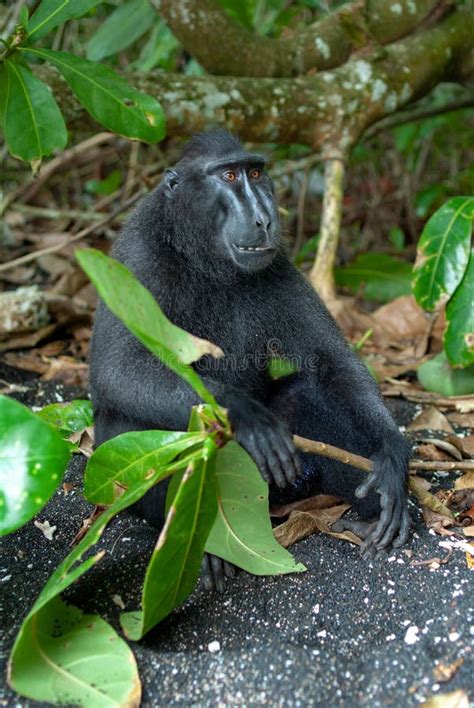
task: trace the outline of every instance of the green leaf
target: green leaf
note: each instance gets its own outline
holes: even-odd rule
[[[410,294],[410,287],[411,265],[405,262],[383,253],[366,253],[358,256],[352,264],[344,267],[336,267],[335,272],[336,284],[348,287],[352,292],[359,292],[363,287],[363,295],[368,300],[375,300],[381,302],[387,302],[400,296]]]
[[[4,133],[5,127],[4,129],[5,115],[6,103],[9,84],[9,80],[5,65],[6,64],[2,63],[0,65],[0,133]]]
[[[105,178],[100,180],[96,179],[90,179],[85,182],[85,190],[90,193],[107,196],[116,191],[120,186],[122,182],[122,174],[120,170],[114,170]]]
[[[277,380],[295,373],[298,369],[297,365],[294,362],[276,357],[271,357],[268,364],[268,374],[273,380]]]
[[[39,161],[43,156],[50,155],[55,149],[63,149],[67,142],[67,133],[63,118],[55,99],[46,85],[41,81],[25,66],[6,60],[5,62],[8,78],[4,126],[6,143],[11,154],[15,157],[31,162]]]
[[[68,403],[60,403],[50,404],[37,413],[39,417],[50,425],[56,428],[63,438],[68,438],[74,433],[81,433],[87,428],[93,425],[93,414],[92,403],[88,400],[83,400],[77,399]]]
[[[43,508],[58,486],[69,459],[69,448],[56,431],[36,416],[26,407],[14,400],[2,395],[0,401],[0,524],[2,535],[21,527]]]
[[[471,244],[472,222],[474,215],[474,197],[454,197],[444,204],[429,220],[424,228],[419,241],[417,258],[413,271],[412,283],[413,293],[419,305],[429,311],[437,310],[449,300],[464,276],[469,258]]]
[[[108,708],[113,705],[139,706],[141,689],[137,666],[133,654],[124,640],[120,638],[111,626],[97,615],[87,615],[75,607],[67,605],[56,597],[24,623],[18,636],[9,679],[10,686],[21,695],[43,702]]]
[[[464,367],[474,364],[474,250],[473,248],[463,279],[455,291],[448,304],[446,310],[447,327],[444,334],[444,348],[448,359],[453,366]]]
[[[70,19],[81,17],[103,0],[42,0],[42,1],[30,19],[27,29],[29,42],[35,42],[56,27]]]
[[[400,227],[395,227],[390,230],[389,239],[392,244],[396,250],[401,252],[404,250],[405,246],[406,239],[405,235],[403,231]]]
[[[434,207],[439,204],[446,196],[446,186],[442,183],[436,183],[427,186],[422,189],[416,194],[415,201],[415,212],[418,217],[424,219],[432,212]]]
[[[218,493],[218,513],[205,547],[207,552],[218,556],[256,575],[270,575],[304,571],[306,566],[296,562],[288,551],[278,544],[274,537],[268,511],[268,488],[257,469],[256,465],[246,451],[235,442],[229,442],[216,454],[216,470]]]
[[[148,40],[143,47],[137,60],[133,62],[132,66],[140,71],[147,72],[158,66],[169,71],[175,69],[175,62],[177,51],[181,46],[179,42],[164,22],[158,18]],[[188,68],[190,62],[187,62],[186,69]]]
[[[49,613],[49,605],[55,598],[103,557],[106,551],[100,551],[81,562],[83,555],[100,540],[102,534],[107,524],[116,514],[135,503],[154,485],[161,481],[171,473],[167,470],[151,471],[147,479],[124,490],[122,495],[107,509],[97,518],[83,538],[52,574],[23,623],[12,650],[9,663],[9,684],[16,690],[17,683],[22,681],[23,671],[17,667],[22,665],[25,654],[31,651],[31,625],[36,625],[43,609]],[[82,694],[77,694],[78,688],[74,681],[70,686],[68,698],[68,703],[82,705]],[[29,671],[33,673],[41,670],[36,663],[32,662]],[[29,691],[28,696],[43,701],[43,692],[34,696]],[[51,690],[41,682],[37,690],[42,692]],[[85,705],[103,705],[98,703],[87,701]],[[129,705],[138,705],[138,696],[136,702]],[[87,650],[90,657],[90,643]],[[34,417],[42,425],[47,425]],[[136,686],[135,678],[132,683]],[[132,660],[129,655],[128,661]],[[52,610],[54,615],[54,604]],[[110,701],[105,705],[110,705]]]
[[[122,492],[124,487],[137,484],[146,480],[152,470],[164,469],[179,455],[192,447],[201,444],[206,437],[206,433],[193,433],[169,431],[140,431],[124,433],[110,440],[98,447],[88,461],[84,475],[84,497],[93,504],[110,505]]]
[[[86,45],[86,55],[88,59],[97,61],[116,53],[128,47],[153,26],[154,21],[158,21],[157,13],[151,6],[149,0],[129,0],[123,4],[118,6],[93,35]]]
[[[97,121],[108,129],[126,137],[151,143],[159,142],[165,135],[165,117],[159,102],[153,97],[133,89],[117,74],[108,67],[67,53],[43,49],[23,48],[22,53],[31,54],[54,64],[63,76],[82,105]]]
[[[142,595],[142,610],[124,613],[120,617],[121,624],[128,638],[138,640],[188,597],[197,583],[206,540],[217,513],[216,485],[213,464],[216,448],[211,438],[207,438],[204,445],[202,458],[190,462],[180,482],[178,489],[168,512],[165,524],[161,532],[147,569]]]
[[[453,369],[450,365],[444,352],[442,352],[417,368],[417,376],[420,383],[426,390],[439,393],[445,396],[456,396],[474,394],[474,364],[464,369]]]
[[[153,297],[125,266],[95,249],[76,250],[76,258],[97,289],[100,296],[108,307],[145,346],[167,366],[188,382],[205,402],[217,407],[217,403],[194,370],[188,365],[207,354],[218,357],[222,355],[222,351],[211,343],[193,336],[171,323],[166,317]]]

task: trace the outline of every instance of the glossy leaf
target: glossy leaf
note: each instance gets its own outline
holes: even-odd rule
[[[35,42],[44,36],[53,29],[68,20],[82,16],[103,0],[42,0],[30,20],[27,27],[29,42]]]
[[[12,61],[6,60],[5,64],[8,78],[4,124],[5,138],[9,151],[13,156],[33,163],[57,149],[63,149],[67,143],[67,133],[63,118],[55,99],[47,86],[41,81],[26,67]]]
[[[216,454],[216,474],[218,493],[218,513],[206,544],[206,551],[222,558],[256,575],[271,575],[306,571],[305,565],[296,562],[288,551],[278,544],[273,535],[268,509],[268,487],[261,477],[253,461],[246,451],[235,442],[230,442]]]
[[[464,369],[455,369],[451,367],[444,352],[443,352],[419,366],[417,370],[417,376],[420,383],[426,390],[439,393],[445,396],[460,396],[474,393],[474,364]]]
[[[86,615],[78,608],[66,605],[58,597],[30,617],[23,625],[18,638],[10,675],[10,684],[15,691],[34,700],[43,702],[108,708],[113,705],[140,706],[141,686],[136,663],[133,654],[124,640],[120,638],[111,626],[97,615]]]
[[[161,532],[147,569],[142,595],[142,610],[121,614],[121,624],[128,638],[138,640],[188,597],[198,581],[205,543],[216,516],[217,506],[215,474],[213,464],[216,448],[212,440],[208,437],[202,449],[202,456],[189,464],[183,476],[168,512],[165,524]]]
[[[77,399],[65,404],[59,403],[50,404],[37,413],[40,418],[57,429],[63,438],[69,438],[73,433],[81,433],[87,428],[93,426],[93,411],[91,401]]]
[[[203,443],[206,433],[193,433],[156,430],[158,431],[141,431],[124,433],[104,443],[98,447],[88,461],[84,476],[84,497],[92,503],[103,505],[112,504],[125,487],[139,483],[147,479],[151,470],[164,469],[178,456],[190,448]]]
[[[0,396],[0,522],[1,534],[6,534],[22,526],[41,510],[58,486],[69,459],[69,448],[57,432],[31,412],[28,408],[14,400],[5,396]]]
[[[474,364],[474,250],[472,250],[467,268],[464,277],[448,303],[446,310],[447,327],[444,336],[444,348],[448,359],[453,366],[464,367]]]
[[[351,264],[344,267],[336,267],[335,272],[336,284],[348,287],[352,291],[358,293],[362,291],[364,298],[381,302],[387,302],[400,296],[410,294],[411,270],[410,264],[382,253],[368,253],[359,255]]]
[[[413,271],[413,293],[419,305],[429,311],[437,310],[449,300],[463,278],[468,263],[471,246],[472,222],[474,215],[474,197],[454,197],[444,204],[428,221],[419,240],[417,258]]]
[[[167,366],[188,382],[205,402],[217,407],[217,403],[194,370],[188,365],[207,354],[219,357],[223,352],[213,344],[192,335],[172,324],[166,317],[153,297],[125,266],[95,249],[76,250],[76,258],[97,289],[100,296],[109,308],[142,343]]]
[[[59,70],[82,105],[99,123],[108,129],[126,137],[151,143],[159,142],[165,135],[165,117],[159,102],[153,97],[133,89],[117,74],[108,67],[67,53],[43,49],[24,48],[23,52],[50,62]]]
[[[154,21],[160,20],[157,13],[151,6],[149,0],[129,0],[123,4],[118,6],[102,24],[86,44],[86,55],[88,59],[97,61],[116,53],[128,47],[153,26]]]
[[[103,557],[105,551],[100,551],[82,561],[84,554],[93,546],[97,544],[106,526],[114,516],[140,499],[152,486],[165,478],[170,473],[166,470],[151,471],[147,479],[123,491],[122,495],[107,509],[97,518],[83,538],[52,574],[23,623],[11,653],[9,663],[9,684],[16,690],[20,691],[16,684],[22,680],[22,664],[23,658],[31,649],[31,625],[37,623],[42,611],[54,613],[54,605],[49,605],[55,598]],[[69,703],[82,705],[80,692],[73,681],[70,686]],[[38,700],[42,700],[43,693],[33,695],[31,687],[27,695]],[[41,681],[35,690],[42,691],[48,690]],[[37,670],[37,664],[33,661],[29,671]],[[134,694],[135,679],[130,686],[130,692]],[[90,657],[90,643],[87,650]],[[85,705],[96,704],[89,702]],[[128,661],[133,661],[129,656]]]

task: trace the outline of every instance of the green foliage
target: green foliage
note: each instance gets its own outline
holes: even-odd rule
[[[471,245],[472,223],[474,215],[474,197],[453,197],[431,217],[424,228],[419,241],[417,261],[413,270],[413,293],[419,305],[430,312],[444,305],[461,282],[467,267]]]
[[[186,599],[197,583],[206,540],[216,517],[217,509],[216,483],[214,466],[216,447],[212,439],[208,438],[203,447],[203,457],[192,460],[187,467],[167,514],[167,518],[149,563],[142,592],[142,610],[121,614],[121,625],[129,639],[138,640]]]
[[[95,120],[108,129],[129,138],[153,143],[162,139],[165,134],[165,121],[163,112],[157,100],[130,87],[124,80],[108,67],[73,55],[69,53],[42,49],[28,49],[22,52],[47,60],[54,65],[64,77],[79,101]]]
[[[306,571],[305,565],[296,562],[288,551],[278,544],[274,537],[268,513],[268,486],[263,480],[253,460],[243,448],[234,442],[230,442],[217,452],[216,461],[218,505],[218,514],[206,543],[206,551],[222,558],[256,575],[267,575]]]
[[[68,606],[57,597],[35,613],[23,625],[17,640],[11,664],[10,686],[24,696],[43,702],[108,708],[112,705],[138,705],[141,689],[136,663],[133,654],[124,640],[120,638],[110,625],[97,615],[87,615],[74,606]]]
[[[146,480],[151,470],[166,469],[176,457],[189,449],[197,446],[201,447],[207,435],[203,433],[192,433],[155,430],[157,431],[141,431],[124,433],[102,444],[89,459],[84,476],[84,497],[93,504],[110,505],[120,496],[124,488],[132,484],[137,484]]]
[[[296,365],[292,362],[287,360],[276,357],[272,357],[269,361],[268,368],[268,372],[270,377],[275,380],[288,376],[294,373],[298,370]]]
[[[363,289],[364,297],[368,300],[375,300],[381,302],[387,302],[397,297],[410,293],[411,271],[410,264],[383,253],[365,253],[358,256],[352,264],[344,267],[336,267],[335,272],[336,284],[345,286],[354,292],[359,292]]]
[[[105,178],[100,180],[96,179],[91,179],[86,181],[84,186],[86,191],[95,194],[105,196],[109,195],[118,190],[122,182],[122,175],[120,170],[114,170]]]
[[[392,244],[396,250],[402,252],[405,247],[405,243],[406,239],[403,230],[399,227],[395,227],[390,230],[389,235],[389,239]]]
[[[417,373],[418,380],[426,390],[436,392],[445,396],[466,395],[474,393],[474,364],[462,369],[456,369],[452,368],[444,352],[441,353],[424,363],[418,368]]]
[[[82,16],[98,4],[99,0],[42,0],[29,21],[25,12],[21,13],[20,21],[12,35],[5,40],[6,49],[0,62],[0,128],[5,134],[7,147],[13,156],[30,162],[34,170],[38,168],[42,158],[66,146],[67,132],[61,112],[48,87],[30,71],[25,61],[40,59],[53,64],[61,72],[82,105],[98,122],[108,129],[131,139],[154,143],[165,137],[165,117],[157,100],[132,88],[109,68],[68,53],[31,46],[67,20]],[[100,54],[97,41],[91,53],[105,57],[109,51],[115,51],[119,41],[133,41],[138,31],[142,34],[144,10],[148,13],[148,22],[152,20],[153,11],[146,0],[141,0],[142,10],[140,26],[137,21],[138,13],[133,13],[133,23],[123,21],[120,25],[121,34],[103,27],[98,43],[104,53]],[[138,0],[133,0],[115,11],[126,15]],[[106,39],[115,46],[110,50]]]
[[[0,401],[0,531],[2,535],[9,533],[22,526],[43,508],[58,486],[70,455],[69,448],[58,433],[36,416],[26,407],[12,399],[2,395]]]
[[[93,414],[92,405],[89,400],[81,400],[77,399],[67,404],[55,403],[44,407],[37,415],[48,424],[56,428],[63,438],[68,438],[74,433],[81,433],[87,428],[93,425]]]
[[[463,279],[448,303],[446,310],[447,327],[444,334],[444,346],[447,357],[453,366],[466,367],[474,363],[474,250],[471,250],[470,258]]]
[[[95,249],[87,249],[75,252],[77,260],[94,284],[107,306],[148,349],[171,369],[188,382],[205,402],[217,407],[215,400],[196,373],[189,365],[207,353],[217,357],[222,354],[221,350],[213,344],[193,336],[171,323],[161,310],[153,297],[135,278],[125,266]]]
[[[97,61],[116,53],[128,47],[152,27],[153,23],[157,20],[157,14],[150,4],[149,0],[129,0],[123,4],[119,5],[113,12],[101,25],[97,31],[86,44],[86,55],[88,59]]]
[[[474,363],[474,268],[471,248],[472,228],[474,217],[474,197],[454,197],[444,204],[430,219],[423,230],[418,247],[418,256],[413,271],[412,285],[414,295],[419,305],[429,311],[438,310],[446,304],[446,313],[447,327],[444,334],[445,353],[450,364],[455,367],[468,367]],[[425,371],[432,371],[429,367],[422,370],[422,377]],[[428,386],[434,385],[428,377]],[[461,376],[460,381],[466,381]]]
[[[56,149],[63,149],[67,143],[67,133],[63,118],[58,106],[48,87],[33,74],[30,69],[16,61],[6,59],[6,84],[3,88],[5,95],[4,131],[7,144],[12,155],[21,159],[34,163],[40,161],[43,156],[51,153]]]
[[[32,43],[37,41],[46,35],[53,29],[57,27],[61,24],[71,19],[80,17],[87,13],[90,9],[99,4],[103,0],[42,0],[27,25],[28,39],[28,43]]]

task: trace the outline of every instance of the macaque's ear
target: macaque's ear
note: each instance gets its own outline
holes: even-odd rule
[[[168,198],[172,198],[174,190],[178,184],[178,173],[171,169],[166,169],[165,171],[164,180],[165,188],[165,193]]]

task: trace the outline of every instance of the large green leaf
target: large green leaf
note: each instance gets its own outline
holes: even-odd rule
[[[448,359],[453,366],[465,367],[474,363],[474,250],[473,248],[463,279],[455,291],[446,308],[447,327],[444,336],[444,347]]]
[[[118,75],[108,67],[67,53],[43,49],[24,48],[22,51],[50,62],[60,71],[84,108],[101,124],[108,129],[126,137],[151,143],[159,142],[165,135],[165,117],[159,102],[153,97],[133,89]]]
[[[133,654],[124,640],[120,638],[111,626],[97,615],[86,615],[78,608],[64,604],[59,598],[55,598],[39,611],[31,616],[21,629],[21,639],[17,644],[9,678],[10,684],[21,695],[43,702],[109,708],[113,706],[140,706],[141,685],[135,660]]]
[[[445,396],[454,396],[474,394],[474,364],[464,369],[455,369],[451,367],[444,352],[441,353],[419,366],[417,370],[417,377],[421,384],[426,390],[439,393]]]
[[[107,524],[114,516],[140,499],[152,486],[165,478],[170,473],[167,469],[151,470],[149,477],[125,490],[121,496],[97,518],[83,538],[52,574],[23,623],[15,641],[9,661],[9,682],[14,690],[22,691],[24,655],[31,653],[32,637],[36,638],[35,626],[43,612],[52,615],[54,621],[56,615],[54,603],[50,604],[55,598],[104,556],[105,551],[100,551],[81,562],[83,555],[98,542]],[[38,683],[29,686],[27,695],[38,700],[51,700],[51,692],[55,688],[48,686],[51,682],[51,675],[45,672],[43,681],[39,672]],[[84,701],[85,687],[72,679],[69,683],[68,703],[80,705],[97,705],[89,700]],[[118,663],[117,672],[123,671],[126,677],[129,668]],[[136,690],[136,678],[131,676],[130,693]],[[94,656],[90,652],[91,643],[84,648],[92,663]],[[29,670],[37,674],[37,662],[32,660]],[[129,664],[134,659],[129,654],[126,660]],[[101,684],[102,692],[107,686]],[[112,683],[109,690],[115,690]],[[47,425],[35,418],[42,425]],[[108,706],[113,702],[109,699]],[[36,660],[40,658],[36,653]]]
[[[121,624],[128,638],[138,640],[186,599],[195,587],[199,576],[201,562],[207,537],[216,517],[217,509],[215,474],[213,464],[216,448],[212,439],[208,438],[204,444],[202,456],[190,462],[183,476],[167,514],[166,522],[161,532],[148,566],[142,593],[142,610],[121,614]]]
[[[70,19],[81,17],[92,8],[104,0],[42,0],[27,25],[28,37],[28,42],[35,42],[56,27]]]
[[[268,487],[261,477],[254,462],[245,450],[235,442],[229,442],[216,454],[216,473],[218,492],[218,513],[205,547],[206,551],[222,558],[256,575],[271,575],[306,571],[305,566],[295,561],[289,552],[277,543],[273,534],[268,511]]]
[[[413,271],[413,293],[419,305],[429,311],[437,310],[449,300],[463,278],[468,263],[471,246],[472,222],[474,215],[474,197],[454,197],[444,204],[428,221],[419,240],[417,258]]]
[[[86,45],[86,55],[88,59],[98,61],[108,56],[118,52],[128,47],[137,39],[152,27],[153,23],[159,19],[157,13],[151,6],[149,0],[129,0],[123,4],[118,6],[93,35]]]
[[[125,266],[95,249],[75,251],[78,262],[97,288],[99,294],[109,308],[148,349],[172,370],[189,383],[203,400],[217,408],[217,404],[213,396],[206,388],[197,374],[188,364],[197,360],[206,354],[221,356],[223,351],[211,343],[193,336],[171,323],[166,317],[153,297]]]
[[[54,426],[60,433],[62,437],[66,438],[70,437],[73,433],[81,433],[87,428],[93,425],[93,411],[91,401],[77,399],[67,403],[57,403],[51,404],[45,407],[37,413],[39,417],[50,425]]]
[[[201,444],[206,437],[206,433],[193,433],[169,431],[139,431],[124,433],[102,444],[89,459],[84,476],[84,495],[91,503],[103,505],[111,504],[122,492],[124,487],[146,480],[152,470],[164,469],[179,455],[194,446]]]
[[[410,293],[411,268],[410,264],[383,253],[367,253],[358,255],[352,264],[342,267],[336,267],[335,272],[336,284],[346,286],[354,292],[362,291],[365,299],[385,302]]]
[[[4,128],[6,142],[11,155],[30,162],[35,162],[57,149],[63,149],[67,142],[67,133],[63,118],[58,106],[48,87],[41,81],[26,67],[10,60],[5,61],[8,78],[8,82],[5,109]]]
[[[38,513],[55,491],[59,484],[69,458],[69,449],[58,433],[32,413],[29,409],[12,399],[2,395],[0,401],[0,508],[1,534],[6,534],[20,527]]]

